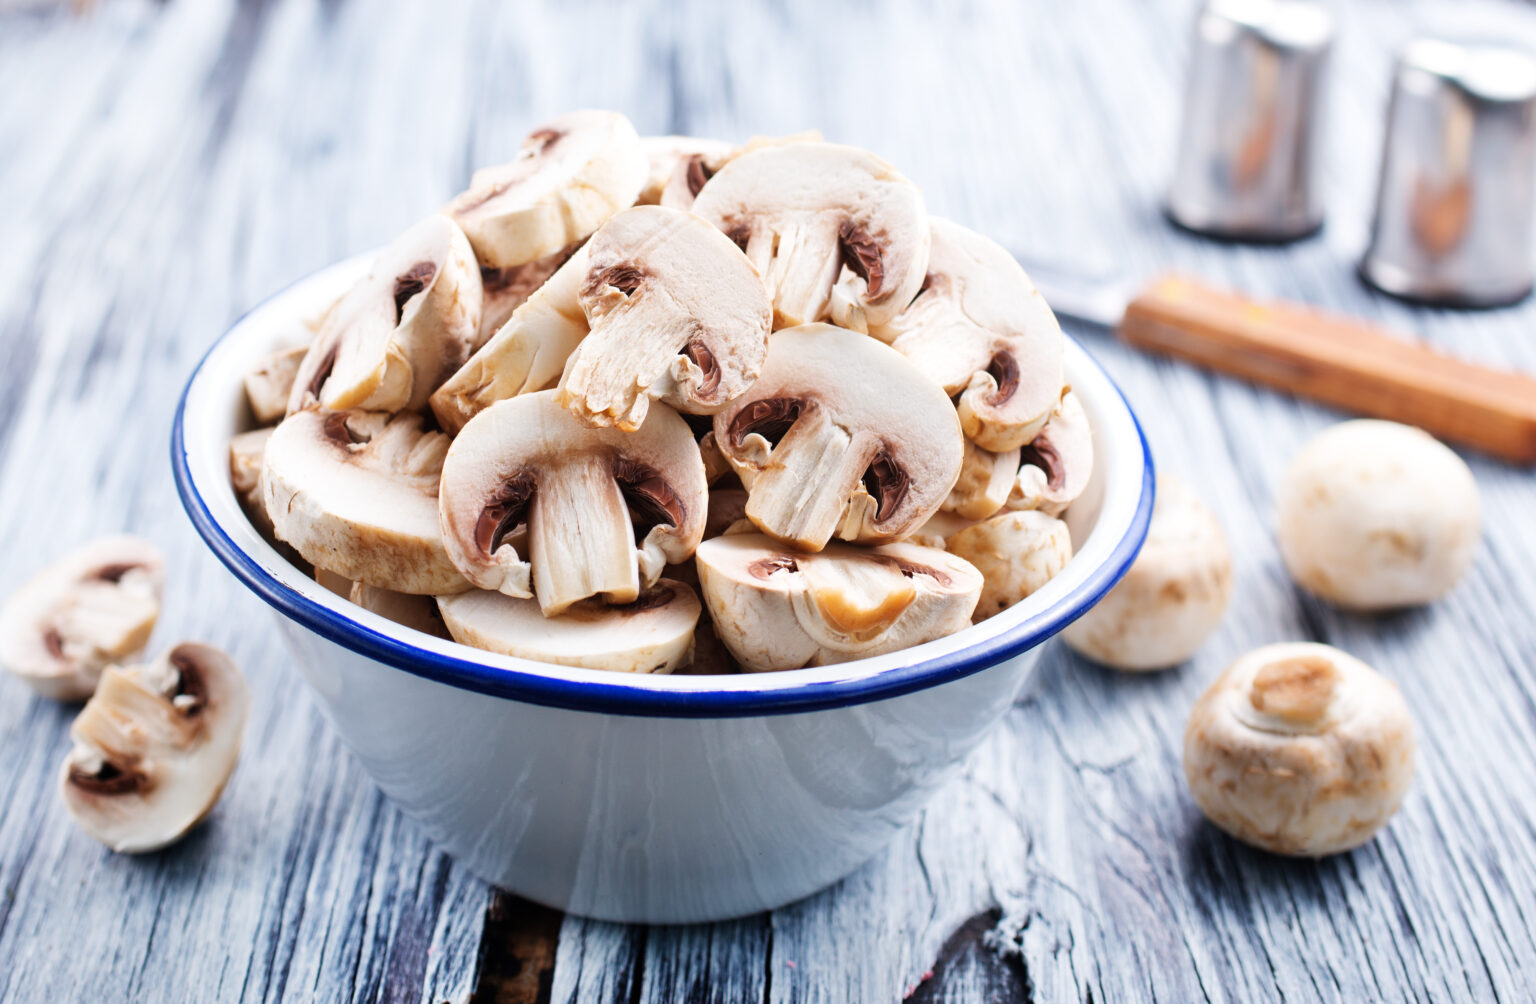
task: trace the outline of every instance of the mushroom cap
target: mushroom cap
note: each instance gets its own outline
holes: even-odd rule
[[[358,582],[351,585],[348,595],[349,601],[360,607],[401,625],[440,638],[450,638],[434,597],[417,594],[407,594]]]
[[[908,535],[938,510],[955,484],[963,458],[963,440],[954,408],[942,390],[896,351],[859,333],[825,324],[810,324],[775,332],[759,380],[745,393],[714,416],[715,442],[737,471],[750,494],[748,517],[767,534],[804,550],[820,550],[833,535],[862,543],[879,543]]]
[[[1241,840],[1277,854],[1316,857],[1348,850],[1369,840],[1399,808],[1414,775],[1415,736],[1411,715],[1397,687],[1364,663],[1330,646],[1310,642],[1270,645],[1245,654],[1225,671],[1195,704],[1185,734],[1184,765],[1191,792],[1202,810],[1217,826]]]
[[[1480,496],[1470,469],[1455,453],[1418,428],[1377,420],[1356,420],[1339,424],[1315,436],[1292,461],[1282,480],[1277,500],[1279,548],[1291,575],[1302,588],[1341,607],[1364,610],[1388,609],[1430,603],[1448,593],[1472,564],[1481,533]]]
[[[317,404],[327,410],[419,410],[441,382],[464,362],[477,338],[483,298],[479,269],[465,235],[446,217],[434,214],[411,227],[376,257],[367,273],[331,308],[293,379],[287,408],[289,414]]]
[[[641,136],[640,143],[647,156],[648,172],[646,183],[636,200],[637,205],[656,205],[661,203],[664,191],[675,176],[679,176],[683,191],[688,192],[688,202],[675,208],[686,209],[703,184],[732,154],[734,147],[728,141],[677,135]]]
[[[733,238],[764,277],[780,327],[828,319],[859,330],[890,320],[910,302],[922,283],[928,260],[929,238],[925,205],[920,190],[891,166],[868,151],[830,143],[798,142],[764,147],[731,160],[701,188],[691,209]]]
[[[438,599],[441,614],[455,640],[477,648],[553,664],[632,673],[669,673],[688,661],[701,608],[695,592],[683,583],[663,578],[633,602],[613,606],[593,599],[579,601],[557,616],[545,617],[534,600],[514,598],[498,592],[480,590]]]
[[[444,210],[465,231],[482,266],[498,269],[512,267],[539,259],[587,237],[614,213],[634,204],[649,176],[647,153],[628,118],[614,111],[581,110],[555,118],[529,133],[513,162],[474,172],[469,189],[453,199]]]
[[[902,542],[867,548],[835,543],[812,555],[783,546],[765,535],[748,533],[713,538],[700,544],[696,557],[700,583],[716,633],[746,671],[773,671],[837,663],[907,648],[948,635],[967,627],[983,585],[981,573],[963,559],[943,551]]]
[[[701,538],[708,504],[702,459],[687,424],[667,406],[654,406],[635,432],[585,426],[560,405],[554,392],[539,392],[500,401],[473,417],[453,442],[444,463],[440,504],[442,530],[450,558],[473,584],[515,596],[537,595],[546,616],[557,614],[576,601],[597,594],[616,604],[630,602],[657,580],[664,564],[689,557]],[[526,522],[529,531],[526,558],[506,542],[507,535]]]
[[[249,406],[257,424],[265,426],[279,421],[286,413],[293,384],[309,346],[305,345],[281,350],[267,357],[259,366],[244,377],[243,384]]]
[[[1015,492],[1020,469],[1020,451],[1016,449],[998,453],[985,450],[966,439],[960,472],[954,487],[941,507],[943,512],[951,512],[964,519],[975,521],[985,520],[998,512]]]
[[[643,422],[650,400],[660,399],[683,411],[706,414],[714,412],[745,391],[759,374],[767,351],[772,312],[762,281],[743,253],[724,235],[694,214],[656,206],[640,206],[616,214],[586,244],[588,264],[577,298],[592,330],[571,352],[559,385],[560,401],[587,425],[614,425],[631,432]]]
[[[1077,396],[1068,390],[1042,429],[1021,450],[1017,476],[1006,504],[1009,509],[1038,509],[1051,515],[1060,516],[1085,490],[1092,474],[1094,459],[1093,435],[1087,416]]]
[[[1172,475],[1159,476],[1152,520],[1144,545],[1128,573],[1098,604],[1064,630],[1063,639],[1077,652],[1100,663],[1124,670],[1155,670],[1186,662],[1217,628],[1227,607],[1232,587],[1232,561],[1227,539],[1217,518],[1194,491]]]
[[[11,594],[0,609],[0,662],[42,696],[74,702],[90,697],[105,666],[134,654],[146,644],[159,614],[165,564],[160,550],[141,538],[118,534],[88,541],[44,568]]]
[[[1061,520],[1036,511],[1005,512],[959,531],[947,540],[947,550],[973,564],[986,580],[972,618],[978,622],[999,613],[1040,589],[1059,573],[1072,558],[1071,538],[1066,526]]]
[[[908,357],[951,396],[959,395],[958,408],[966,435],[978,445],[995,453],[1026,445],[1044,425],[1061,399],[1064,380],[1064,337],[1052,311],[1019,264],[1004,248],[982,235],[941,218],[930,218],[932,245],[925,278],[897,316],[870,324],[869,331]]]
[[[250,700],[241,671],[225,653],[200,643],[181,643],[151,664],[126,669],[111,667],[103,673],[99,688],[70,728],[75,745],[64,762],[60,780],[62,798],[70,814],[86,833],[120,853],[149,852],[174,842],[205,817],[217,801],[238,760]]]
[[[437,490],[448,439],[443,433],[424,431],[422,416],[410,412],[391,417],[375,413],[306,410],[287,417],[273,433],[264,456],[263,489],[266,509],[278,538],[292,545],[309,563],[348,579],[403,592],[433,595],[461,591],[469,586],[445,552],[438,519]]]

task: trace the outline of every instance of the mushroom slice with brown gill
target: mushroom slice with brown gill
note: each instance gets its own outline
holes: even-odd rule
[[[444,210],[466,233],[483,268],[510,268],[543,258],[587,237],[614,213],[633,205],[645,186],[649,171],[646,153],[629,119],[614,111],[584,110],[572,112],[544,124],[528,134],[514,161],[474,172],[469,189],[454,198]]]
[[[1020,510],[1037,509],[1050,515],[1059,516],[1084,492],[1092,473],[1094,460],[1093,436],[1086,414],[1076,394],[1069,391],[1062,398],[1056,410],[1040,431],[1020,450],[1017,475],[1006,504],[1009,509]]]
[[[986,519],[998,512],[1014,493],[1019,475],[1020,453],[1017,449],[999,453],[984,450],[968,440],[964,443],[964,454],[959,476],[954,487],[941,507],[942,511],[951,512],[965,519],[977,521]]]
[[[555,253],[522,265],[499,269],[481,267],[481,279],[483,293],[481,319],[472,351],[477,351],[500,330],[520,306],[536,293],[581,246],[578,241]]]
[[[829,319],[862,331],[869,325],[887,323],[908,304],[919,289],[928,266],[929,236],[924,200],[918,188],[882,159],[858,148],[826,143],[793,143],[762,148],[730,161],[703,188],[691,208],[740,245],[765,279],[779,327]],[[832,289],[846,273],[835,305]]]
[[[140,650],[148,640],[159,614],[164,574],[164,557],[154,545],[137,537],[118,535],[88,541],[39,572],[13,592],[0,609],[0,662],[43,696],[70,701],[84,700],[92,695],[103,668]]]
[[[947,550],[971,562],[984,576],[985,585],[974,614],[977,622],[1002,612],[1040,589],[1065,568],[1072,555],[1071,538],[1064,522],[1041,511],[1005,512],[959,531],[947,540]]]
[[[588,323],[578,300],[578,292],[588,275],[588,248],[584,245],[512,314],[507,323],[469,358],[430,398],[431,407],[442,428],[454,435],[475,415],[496,401],[552,388],[560,378],[570,355],[588,332]]]
[[[438,608],[436,600],[430,596],[403,593],[358,582],[351,585],[348,595],[349,600],[358,606],[403,626],[441,638],[450,637]]]
[[[659,399],[687,413],[711,414],[745,391],[759,375],[767,349],[772,312],[763,284],[750,262],[729,239],[694,214],[650,205],[620,212],[597,231],[587,245],[588,268],[577,295],[591,330],[570,355],[559,385],[559,400],[585,423],[633,431],[643,423],[650,400]]]
[[[480,323],[482,292],[479,270],[467,240],[453,221],[436,214],[411,227],[376,257],[367,275],[350,289],[330,311],[295,376],[288,403],[289,414],[316,405],[329,410],[399,411],[420,409],[440,383],[468,358]]]
[[[896,540],[917,528],[942,505],[958,477],[964,442],[952,404],[939,387],[898,353],[866,335],[825,324],[810,324],[775,332],[760,377],[750,390],[715,415],[714,438],[749,490],[748,517],[767,534],[803,550],[818,551],[834,536],[862,543]]]
[[[997,453],[1024,446],[1045,425],[1062,397],[1064,339],[1056,318],[1021,267],[1006,250],[988,238],[946,220],[931,217],[932,245],[925,278],[898,316],[870,321],[869,331],[912,360],[951,396],[958,396],[957,406],[966,435],[977,445]]]
[[[821,142],[823,138],[819,131],[811,130],[783,136],[755,136],[740,147],[711,140],[692,140],[696,144],[705,144],[677,155],[672,162],[669,176],[663,180],[663,187],[655,201],[670,208],[690,211],[703,186],[730,161],[759,149],[792,143]]]
[[[243,382],[247,400],[257,424],[264,426],[279,422],[286,413],[294,382],[303,360],[308,352],[308,346],[300,346],[279,351],[268,357],[255,369],[246,374]]]
[[[422,415],[406,412],[392,417],[377,413],[306,411],[287,417],[272,434],[264,458],[263,490],[266,509],[279,539],[288,542],[310,563],[344,578],[402,592],[437,595],[469,588],[445,552],[437,512],[438,477],[450,442],[444,434],[424,429]]]
[[[177,840],[212,811],[238,760],[249,704],[248,692],[240,669],[223,652],[202,644],[182,642],[148,665],[125,669],[112,667],[103,674],[99,688],[70,728],[74,746],[64,762],[60,780],[63,800],[72,817],[88,834],[120,853],[153,851]]]
[[[698,187],[693,189],[686,204],[675,206],[686,210],[703,184],[731,155],[735,148],[731,143],[722,140],[678,135],[642,136],[640,142],[647,158],[648,170],[646,183],[636,200],[636,205],[656,205],[661,203],[664,191],[675,176],[681,175],[685,190],[690,178],[696,179]]]
[[[901,542],[869,548],[834,543],[814,555],[796,551],[758,533],[716,537],[700,545],[696,558],[701,586],[715,629],[742,667],[752,671],[784,670],[842,662],[902,649],[954,633],[968,626],[983,585],[981,573],[963,559],[940,550]]]
[[[595,595],[611,603],[629,603],[657,581],[665,564],[691,556],[702,535],[708,501],[702,461],[687,424],[669,407],[654,405],[641,427],[632,433],[584,426],[548,391],[503,400],[472,418],[452,444],[444,463],[440,505],[442,532],[450,557],[472,584],[520,598],[535,595],[545,616],[556,616],[578,601]],[[526,523],[526,557],[506,541]]]
[[[553,664],[632,673],[669,673],[688,662],[701,609],[697,596],[686,584],[663,578],[632,602],[612,606],[594,598],[578,601],[556,616],[544,617],[537,601],[481,590],[438,599],[444,622],[456,641],[481,649]]]

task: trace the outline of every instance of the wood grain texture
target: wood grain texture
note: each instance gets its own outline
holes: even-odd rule
[[[87,533],[131,529],[167,548],[170,586],[156,647],[187,636],[227,647],[246,668],[256,699],[244,760],[214,818],[181,846],[144,859],[115,858],[72,829],[52,789],[72,711],[35,698],[10,677],[0,687],[0,999],[432,1000],[713,1001],[1233,1000],[1523,999],[1536,968],[1536,625],[1536,477],[1471,456],[1485,500],[1486,542],[1469,580],[1436,608],[1371,620],[1339,613],[1296,593],[1271,539],[1273,493],[1288,456],[1337,414],[1083,335],[1137,406],[1161,465],[1196,485],[1222,516],[1239,558],[1232,614],[1190,665],[1151,677],[1118,676],[1052,647],[1029,695],[893,847],[835,888],[772,914],[702,927],[641,929],[552,917],[502,899],[457,869],[383,800],[329,731],[276,640],[266,611],[199,547],[174,499],[165,451],[174,399],[193,362],[233,317],[296,276],[393,236],[464,184],[472,167],[506,157],[533,123],[574,106],[620,107],[643,130],[740,137],[813,128],[884,154],[923,186],[933,210],[1060,265],[1146,277],[1168,269],[1365,318],[1471,359],[1536,372],[1536,305],[1478,315],[1417,310],[1364,291],[1352,271],[1365,240],[1391,49],[1416,31],[1446,25],[1536,41],[1536,13],[1519,5],[1356,3],[1341,10],[1326,177],[1330,218],[1322,237],[1284,249],[1211,245],[1167,227],[1157,207],[1172,145],[1190,0],[953,3],[459,2],[279,0],[269,3],[117,1],[81,19],[29,7],[0,21],[0,526],[2,590]],[[1280,860],[1237,845],[1204,824],[1184,791],[1178,752],[1187,709],[1226,662],[1253,645],[1296,637],[1332,641],[1396,679],[1421,724],[1420,776],[1400,816],[1378,841],[1318,864]]]

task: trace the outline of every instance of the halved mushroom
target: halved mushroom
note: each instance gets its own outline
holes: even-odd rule
[[[891,318],[871,317],[868,331],[897,349],[952,396],[960,396],[957,405],[966,436],[983,448],[999,453],[1023,446],[1044,426],[1062,397],[1064,339],[1056,318],[1021,267],[1007,251],[988,238],[946,220],[931,217],[932,248],[927,260],[927,274],[912,300],[903,302],[900,314]]]
[[[644,421],[649,402],[656,398],[689,413],[710,414],[741,394],[757,377],[766,354],[772,311],[765,290],[751,263],[727,237],[693,214],[653,205],[620,212],[599,229],[587,244],[588,266],[577,296],[592,331],[571,352],[559,385],[560,401],[585,423],[633,431]]]
[[[663,182],[664,186],[656,201],[665,206],[682,210],[690,210],[703,186],[730,161],[759,149],[792,143],[821,142],[823,137],[817,129],[783,136],[756,136],[740,147],[709,140],[693,140],[697,144],[710,145],[691,150],[673,161],[670,174]]]
[[[497,401],[550,388],[559,380],[569,357],[588,332],[588,322],[578,302],[578,291],[588,275],[588,250],[585,244],[512,314],[510,320],[431,396],[430,405],[440,425],[451,435],[457,433],[475,415]]]
[[[410,412],[391,417],[377,413],[305,411],[289,416],[277,428],[267,446],[262,483],[266,510],[280,539],[289,542],[309,563],[349,579],[403,592],[437,595],[461,591],[469,585],[455,568],[444,549],[437,513],[438,480],[449,437],[424,429],[422,415]]]
[[[477,351],[501,329],[519,307],[538,291],[581,246],[578,241],[554,253],[525,264],[501,269],[482,267],[480,272],[483,292],[481,318],[472,352]]]
[[[999,453],[984,450],[968,440],[964,443],[964,457],[956,484],[941,507],[943,511],[952,512],[968,520],[983,520],[999,512],[1015,490],[1019,474],[1020,453],[1017,449]]]
[[[273,432],[273,428],[261,428],[234,435],[230,441],[230,471],[232,488],[251,521],[265,538],[272,536],[272,524],[265,510],[260,482],[266,445]]]
[[[146,666],[106,669],[96,692],[70,728],[74,746],[64,762],[60,781],[62,798],[72,817],[88,834],[118,852],[137,853],[155,850],[176,841],[211,812],[238,760],[250,700],[241,671],[227,655],[207,645],[182,642]]]
[[[714,438],[749,490],[748,517],[767,534],[803,550],[818,551],[834,536],[865,544],[901,538],[922,524],[942,504],[957,479],[963,455],[963,440],[953,406],[943,392],[899,353],[860,333],[824,324],[810,324],[775,332],[760,377],[750,390],[715,415]]]
[[[1064,522],[1041,511],[1004,512],[960,531],[947,539],[947,550],[971,562],[984,576],[985,584],[974,613],[975,620],[979,622],[1012,606],[1042,588],[1066,566],[1072,555],[1071,537]]]
[[[328,410],[398,411],[420,409],[444,378],[464,363],[477,337],[483,297],[479,270],[465,235],[446,216],[433,215],[413,226],[378,255],[367,273],[330,311],[304,358],[293,381],[287,409],[290,414],[317,404]]]
[[[908,542],[945,550],[948,538],[979,522],[942,510],[935,513],[914,532],[904,539]]]
[[[842,662],[906,648],[942,637],[968,626],[983,585],[981,573],[963,559],[939,550],[900,542],[867,549],[836,543],[813,555],[787,548],[760,534],[740,534],[714,538],[701,543],[696,558],[702,590],[717,633],[745,670],[775,671]]]
[[[257,424],[265,426],[281,420],[286,413],[294,381],[308,350],[308,345],[281,350],[266,358],[257,368],[246,375],[243,382],[247,400]]]
[[[1092,474],[1094,455],[1092,432],[1087,417],[1077,396],[1069,390],[1062,398],[1055,412],[1033,439],[1020,450],[1018,474],[1006,504],[1009,509],[1020,510],[1037,509],[1050,515],[1059,516],[1082,494]]]
[[[925,204],[918,188],[883,160],[861,149],[828,143],[794,143],[755,150],[728,163],[701,190],[691,209],[733,238],[764,277],[774,306],[777,326],[789,326],[827,319],[860,330],[890,321],[917,293],[928,265],[929,241]],[[833,289],[846,270],[847,276],[834,305]]]
[[[444,621],[456,641],[481,649],[554,664],[632,673],[669,673],[689,660],[701,606],[691,587],[670,579],[662,579],[634,601],[616,606],[590,598],[573,604],[557,616],[544,617],[537,602],[482,590],[437,599]]]
[[[692,197],[705,182],[733,152],[733,145],[722,140],[676,135],[641,137],[640,142],[647,156],[648,172],[646,183],[636,201],[637,205],[654,205],[662,203],[663,193],[675,175],[681,175],[685,189],[690,178],[696,178],[698,187],[694,188],[688,199],[688,203],[675,208],[686,209],[691,205]]]
[[[42,696],[75,702],[90,697],[105,666],[134,654],[146,644],[159,614],[164,572],[164,557],[151,543],[136,537],[121,535],[98,538],[85,543],[42,570],[11,594],[0,611],[0,661]]]
[[[435,598],[417,594],[408,594],[360,583],[352,584],[348,597],[352,603],[401,625],[441,638],[451,637],[444,623]]]
[[[581,599],[596,595],[611,603],[629,603],[657,581],[665,564],[687,558],[701,540],[708,496],[700,454],[686,423],[667,406],[654,406],[635,433],[585,427],[560,405],[554,392],[539,392],[499,402],[472,418],[453,442],[444,463],[440,504],[442,533],[451,559],[474,585],[519,597],[536,595],[545,616],[556,616]],[[527,557],[506,543],[508,535],[527,524]]]
[[[474,172],[469,189],[452,200],[444,210],[466,233],[482,266],[501,270],[540,259],[587,237],[614,213],[634,204],[649,175],[646,153],[630,121],[618,112],[586,110],[568,113],[530,132],[513,162]]]

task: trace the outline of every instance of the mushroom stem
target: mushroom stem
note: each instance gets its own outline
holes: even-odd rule
[[[763,276],[779,321],[776,327],[786,327],[818,320],[826,315],[832,287],[841,269],[841,255],[834,236],[819,228],[807,226],[797,221],[784,225],[777,232],[762,227],[751,233],[744,251]]]
[[[832,422],[797,422],[773,451],[769,464],[752,477],[746,515],[759,527],[772,528],[773,537],[806,551],[820,551],[837,529],[850,496],[869,460],[854,451],[852,438],[847,431]]]
[[[675,319],[659,297],[638,297],[630,301],[615,289],[612,295],[620,301],[603,314],[603,323],[587,336],[585,349],[573,355],[560,384],[559,399],[567,408],[580,401],[579,415],[590,425],[614,425],[625,431],[635,431],[643,420],[651,399],[646,390],[662,382],[688,341],[690,332],[672,323]],[[653,332],[670,329],[671,339],[657,338]]]
[[[801,627],[820,644],[839,651],[853,650],[867,645],[891,628],[917,597],[916,588],[910,577],[893,585],[888,564],[862,558],[849,558],[838,562],[810,562],[803,568],[808,584],[807,592],[792,597],[792,605]]]
[[[533,568],[534,589],[545,617],[558,615],[582,598],[598,595],[613,603],[629,603],[639,595],[639,571],[634,536],[627,505],[606,457],[586,455],[569,459],[555,475],[543,479],[528,511],[528,551]]]

